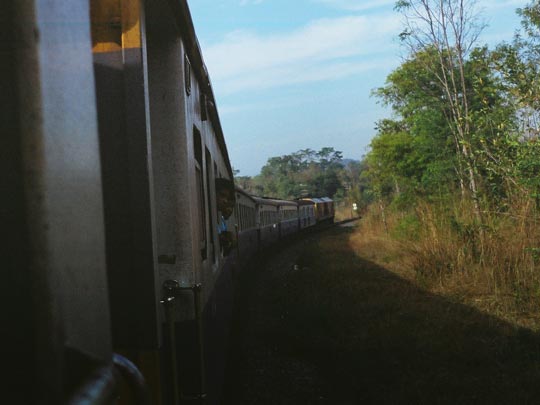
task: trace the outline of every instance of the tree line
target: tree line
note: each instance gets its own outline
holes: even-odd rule
[[[293,199],[305,197],[329,197],[339,199],[350,198],[354,193],[358,194],[358,186],[360,179],[360,171],[361,163],[353,160],[344,160],[341,152],[332,147],[324,147],[317,151],[310,149],[304,149],[285,155],[269,158],[267,162],[262,168],[260,174],[253,177],[237,175],[235,179],[237,184],[247,191],[255,195],[286,199]]]

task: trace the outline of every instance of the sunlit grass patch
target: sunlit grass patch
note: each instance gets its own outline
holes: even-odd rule
[[[386,212],[387,232],[376,209],[371,210],[360,223],[354,235],[350,237],[351,246],[356,252],[401,275],[432,292],[469,304],[487,313],[503,318],[518,326],[523,326],[536,330],[540,330],[540,269],[534,246],[540,245],[540,229],[534,221],[534,213],[522,212],[509,212],[505,215],[486,215],[485,224],[482,228],[476,224],[470,209],[459,205],[452,211],[438,209],[428,204],[420,204],[415,210],[407,214],[395,212]]]

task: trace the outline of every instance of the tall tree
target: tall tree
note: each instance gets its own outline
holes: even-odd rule
[[[475,160],[472,138],[471,117],[471,95],[473,91],[471,84],[467,79],[466,62],[484,26],[479,21],[475,0],[399,0],[395,8],[405,16],[405,29],[400,36],[413,56],[426,51],[433,52],[436,58],[426,58],[425,69],[433,74],[436,80],[434,84],[442,90],[447,108],[447,118],[458,156],[458,173],[463,192],[467,183],[472,197],[475,215],[479,222],[483,223],[480,205],[478,179],[479,175]]]

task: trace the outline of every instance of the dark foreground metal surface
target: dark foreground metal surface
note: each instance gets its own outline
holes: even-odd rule
[[[134,405],[151,405],[149,392],[143,376],[136,366],[126,358],[118,354],[114,354],[112,364],[96,370],[70,399],[67,405],[104,405],[116,403],[119,393],[121,380],[126,382],[130,392],[130,397]]]

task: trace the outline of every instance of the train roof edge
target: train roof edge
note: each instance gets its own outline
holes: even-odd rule
[[[187,0],[169,0],[168,3],[172,10],[175,18],[176,25],[185,41],[186,51],[194,69],[193,70],[199,81],[202,89],[210,102],[209,114],[215,131],[219,146],[222,151],[231,179],[233,179],[233,172],[228,153],[224,135],[219,116],[211,82],[204,60],[198,39],[197,38],[191,14]]]

